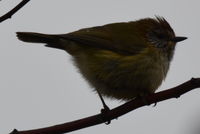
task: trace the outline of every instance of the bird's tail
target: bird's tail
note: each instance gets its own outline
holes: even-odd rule
[[[54,36],[56,35],[50,35],[38,33],[28,32],[18,32],[16,33],[18,38],[18,39],[25,42],[40,43],[48,43],[46,44],[54,42],[58,39]]]
[[[40,33],[28,32],[18,32],[17,33],[16,32],[18,39],[25,42],[38,43],[46,43],[46,45],[44,46],[60,49],[64,49],[61,43],[59,43],[60,38],[58,37],[60,36],[54,35],[44,34]]]

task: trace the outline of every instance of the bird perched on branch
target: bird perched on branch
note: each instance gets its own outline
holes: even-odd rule
[[[156,17],[154,18],[146,18],[135,21],[109,24],[106,25],[82,29],[71,33],[54,35],[29,32],[17,32],[17,37],[24,42],[39,43],[45,43],[47,47],[55,48],[64,50],[71,55],[76,66],[84,77],[97,92],[105,106],[102,95],[108,97],[121,100],[130,100],[136,97],[154,93],[162,83],[166,76],[172,59],[174,54],[176,43],[188,38],[176,36],[173,30],[167,21],[161,17]]]

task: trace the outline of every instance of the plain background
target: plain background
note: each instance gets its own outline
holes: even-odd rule
[[[19,130],[31,129],[49,126],[66,122],[78,119],[99,113],[102,106],[98,96],[92,92],[92,90],[81,76],[73,65],[68,54],[63,51],[45,47],[41,44],[30,44],[19,41],[16,37],[15,32],[20,31],[31,31],[47,33],[68,33],[82,28],[101,25],[109,23],[127,21],[133,21],[142,18],[158,15],[165,17],[173,28],[177,35],[190,37],[181,43],[178,43],[173,61],[167,78],[158,91],[170,88],[182,83],[193,77],[200,77],[199,67],[200,68],[199,26],[200,22],[199,9],[200,4],[198,0],[153,0],[149,1],[143,0],[45,0],[32,0],[10,19],[0,23],[0,133],[5,134],[11,132],[15,127]],[[143,107],[127,114],[115,120],[109,125],[102,124],[73,132],[75,134],[107,134],[148,134],[199,134],[200,120],[200,90],[197,89],[182,96],[178,99],[172,99],[158,103],[156,107],[150,106]],[[4,14],[22,0],[0,0],[0,15]],[[106,103],[112,108],[123,103],[114,100],[106,99]]]

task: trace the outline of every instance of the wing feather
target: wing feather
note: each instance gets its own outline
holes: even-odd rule
[[[139,33],[134,33],[134,24],[130,24],[131,22],[127,23],[118,23],[110,24],[102,26],[89,28],[83,29],[67,34],[57,35],[60,37],[67,40],[73,41],[79,44],[80,45],[84,45],[96,48],[108,50],[127,55],[133,55],[138,53],[143,50],[146,46],[144,42],[141,42]]]

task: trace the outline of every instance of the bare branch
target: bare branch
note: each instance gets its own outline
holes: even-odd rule
[[[6,20],[7,19],[11,18],[13,14],[14,14],[26,4],[31,0],[22,0],[19,4],[7,13],[4,15],[0,17],[0,23]]]
[[[183,94],[196,88],[199,88],[200,86],[200,78],[192,78],[192,79],[176,87],[147,96],[144,98],[138,98],[128,102],[105,113],[103,113],[95,115],[78,120],[62,124],[49,127],[32,130],[22,131],[14,130],[9,134],[59,134],[73,131],[91,126],[106,122],[110,120],[114,119],[131,111],[143,106],[148,105],[155,103],[172,98],[177,98]],[[148,104],[146,103],[144,102],[148,102]],[[146,101],[143,100],[145,99]]]

